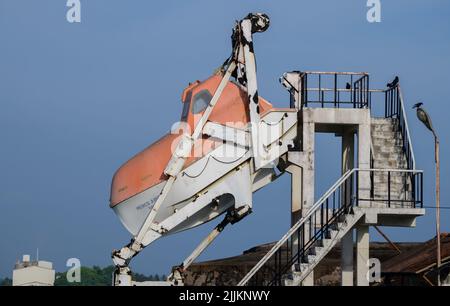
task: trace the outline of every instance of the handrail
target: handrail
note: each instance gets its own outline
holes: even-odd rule
[[[341,186],[356,172],[388,172],[413,173],[411,174],[423,173],[423,170],[407,169],[378,169],[368,168],[364,169],[354,168],[345,173],[322,195],[308,211],[306,215],[296,222],[287,232],[260,260],[244,277],[238,284],[238,286],[244,286],[268,261],[297,231],[303,225],[316,213],[333,193]]]
[[[415,158],[413,150],[411,138],[408,123],[402,94],[401,89],[399,83],[395,87],[389,88],[385,91],[385,118],[393,118],[398,120],[397,124],[400,130],[402,137],[402,145],[403,149],[406,159],[408,169],[416,169]]]
[[[310,74],[314,74],[331,75],[337,74],[338,75],[369,75],[369,73],[367,72],[348,72],[330,71],[302,71],[302,73]]]
[[[324,91],[328,92],[335,91],[335,90],[341,92],[351,92],[354,90],[352,89],[337,88],[337,89],[332,88],[328,88],[324,87],[318,88],[310,87],[309,86],[308,91]],[[373,92],[380,93],[384,93],[387,91],[383,89],[368,89],[367,91],[371,93]]]
[[[403,118],[405,122],[405,126],[406,132],[407,135],[410,148],[412,161],[413,168],[411,169],[415,170],[416,168],[415,157],[413,149],[413,145],[411,140],[408,122],[404,106],[403,97],[400,85],[398,85],[398,89],[400,102],[401,108],[403,114]]]
[[[369,74],[366,72],[335,72],[313,71],[305,71],[300,72],[301,92],[301,96],[302,106],[308,107],[308,103],[320,103],[324,108],[326,104],[334,103],[334,107],[339,107],[345,105],[352,104],[354,108],[370,108],[370,99],[371,92],[369,88]],[[314,98],[308,97],[308,93],[315,93]],[[340,87],[340,84],[346,84],[345,89]],[[316,86],[308,87],[308,83],[312,83]],[[329,84],[333,84],[331,89]],[[332,92],[332,96],[328,95]]]
[[[307,214],[295,223],[288,231],[269,251],[247,274],[238,284],[238,286],[242,286],[246,284],[258,271],[275,253],[300,227],[309,217],[311,217],[316,210],[340,185],[345,182],[350,175],[355,172],[359,168],[354,168],[348,171],[336,181],[336,183],[309,209]]]

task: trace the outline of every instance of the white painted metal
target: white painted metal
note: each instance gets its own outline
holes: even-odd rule
[[[415,157],[413,149],[413,144],[411,140],[411,134],[410,134],[408,122],[407,117],[404,106],[404,102],[402,93],[400,85],[396,85],[398,86],[398,90],[401,108],[402,114],[403,117],[405,122],[406,134],[408,138],[408,141],[410,145],[411,156],[413,165],[413,169],[416,169]]]
[[[113,260],[116,266],[122,267],[127,265],[127,262],[144,247],[146,242],[153,241],[155,235],[150,231],[151,227],[160,207],[164,201],[172,187],[177,175],[182,168],[186,159],[185,151],[188,149],[185,148],[181,148],[177,153],[173,155],[164,172],[169,175],[169,177],[164,186],[158,198],[152,207],[145,221],[137,234],[130,244],[124,247],[119,251],[113,251]],[[195,140],[201,135],[201,132],[222,92],[230,77],[235,68],[235,63],[231,62],[227,70],[211,100],[207,108],[203,114],[192,135],[184,136],[184,142],[190,143],[189,152]],[[193,141],[186,141],[189,137]]]
[[[249,131],[241,129],[212,122],[208,122],[205,126],[203,130],[203,134],[208,136],[229,142],[233,143],[242,147],[250,147],[250,140]]]
[[[245,66],[245,73],[247,76],[247,89],[249,100],[250,126],[255,169],[262,167],[260,159],[264,151],[259,135],[259,126],[260,120],[258,95],[257,91],[256,64],[254,54],[250,49],[253,43],[252,40],[252,21],[246,18],[240,22],[243,37],[247,43],[242,45],[241,47],[243,51]]]
[[[228,224],[237,222],[251,212],[251,205],[246,205],[241,207],[241,209],[234,210],[232,215],[229,211],[222,222],[217,225],[202,241],[194,250],[183,262],[180,266],[175,268],[173,272],[169,275],[168,280],[170,282],[174,285],[183,285],[183,273],[194,261],[219,235]]]

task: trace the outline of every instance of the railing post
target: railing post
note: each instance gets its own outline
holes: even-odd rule
[[[420,193],[420,207],[423,208],[423,173],[420,173],[420,190],[421,188]]]
[[[355,171],[356,179],[355,187],[356,191],[356,200],[355,205],[358,206],[359,206],[359,171],[357,171],[356,173]]]
[[[322,109],[324,107],[322,99],[321,90],[321,76],[319,73],[318,78],[319,82],[318,91],[318,98],[319,100],[317,101],[321,102]]]
[[[320,228],[322,229],[320,235],[321,239],[323,239],[323,232],[324,222],[324,218],[323,205],[321,205],[321,212],[320,221],[321,219],[320,224]],[[327,198],[327,202],[328,204],[328,200]]]
[[[416,195],[416,178],[417,174],[413,173],[411,173],[410,177],[411,183],[411,187],[412,195],[411,195],[413,203],[413,208],[417,207],[416,206],[416,200],[417,202]]]
[[[391,196],[390,198],[391,192],[391,174],[390,176],[391,172],[389,170],[388,173],[388,206],[390,209],[391,205]]]
[[[386,90],[385,93],[385,118],[388,118],[388,101],[387,96],[388,94]]]
[[[328,200],[326,203],[326,207],[325,212],[326,216],[325,221],[326,219],[326,225],[327,225],[325,230],[328,232],[329,218],[329,209]],[[334,211],[333,212],[334,214]]]
[[[407,179],[408,173],[406,172],[404,172],[402,176],[403,180],[404,200],[403,198],[404,202],[402,200],[401,204],[402,209],[403,208],[407,200],[408,193],[407,186]]]
[[[308,105],[308,75],[306,72],[304,75],[304,85],[306,85],[302,88],[304,88],[304,92],[305,94],[303,95],[304,101],[303,100],[303,104],[306,108]]]
[[[334,107],[338,106],[337,105],[337,75],[335,72],[334,77]]]
[[[306,240],[305,228],[304,223],[301,228],[302,228],[302,253],[301,255],[303,259],[304,254],[304,250],[306,242],[305,240]]]
[[[301,262],[300,257],[301,243],[302,242],[298,241],[297,246],[297,252],[296,254],[297,258],[297,262],[300,266]],[[301,240],[300,235],[300,226],[297,230],[297,236],[299,240]],[[303,246],[302,247],[303,249]]]

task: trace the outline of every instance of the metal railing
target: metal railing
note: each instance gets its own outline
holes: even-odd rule
[[[379,89],[370,89],[369,76],[367,72],[334,72],[306,71],[301,73],[300,77],[301,87],[301,97],[302,107],[314,106],[339,108],[343,107],[352,108],[370,108],[373,115],[377,116],[376,111],[372,107],[372,94],[384,95],[384,110],[377,115],[398,120],[397,121],[397,126],[402,138],[402,146],[406,159],[406,169],[416,169],[413,149],[402,95],[399,83],[394,87],[383,90]],[[377,104],[377,108],[382,106]]]
[[[408,125],[407,118],[404,106],[403,95],[402,97],[401,89],[399,85],[396,86],[385,91],[385,118],[392,118],[397,120],[398,131],[402,137],[402,145],[403,151],[405,155],[407,164],[407,169],[416,169],[415,162],[415,158]]]
[[[412,208],[423,207],[423,172],[415,169],[415,160],[402,96],[399,84],[385,90],[369,89],[369,75],[363,72],[359,73],[349,72],[320,72],[309,71],[301,73],[300,78],[301,85],[300,89],[302,106],[312,106],[342,108],[369,108],[373,114],[372,94],[384,95],[384,111],[379,114],[385,118],[391,118],[396,120],[396,129],[401,135],[402,149],[406,159],[406,169],[374,169],[373,149],[371,148],[370,165],[371,169],[354,169],[346,173],[309,209],[308,213],[295,224],[250,271],[241,281],[238,285],[281,285],[284,277],[294,266],[297,271],[301,268],[301,264],[307,262],[307,257],[312,248],[329,235],[331,229],[336,226],[341,217],[351,212],[353,207],[364,203],[364,207],[406,207]],[[369,171],[370,191],[360,198],[359,191],[359,173]],[[307,87],[313,83],[317,87]],[[376,107],[383,107],[381,103]],[[341,86],[345,81],[345,87]]]
[[[394,204],[412,208],[423,208],[423,172],[416,170],[382,169],[359,169],[355,168],[347,172],[311,207],[306,215],[295,224],[291,228],[249,272],[237,285],[282,285],[283,278],[294,266],[297,271],[306,260],[310,250],[325,238],[329,238],[330,230],[336,226],[342,216],[351,213],[353,207],[359,206],[360,202],[370,202],[363,207],[369,207],[373,204],[378,206],[393,207]],[[395,198],[395,193],[391,192],[391,183],[387,181],[387,193],[381,195],[371,191],[369,198],[359,198],[359,172],[371,172],[386,173],[390,181],[392,173],[403,173],[411,179],[412,184],[411,195],[404,198]]]
[[[370,100],[371,98],[369,86],[369,75],[364,72],[329,72],[307,71],[301,73],[301,101],[303,106],[308,107],[309,104],[317,105],[318,104],[322,107],[333,107],[370,108]],[[314,85],[311,87],[307,86]]]

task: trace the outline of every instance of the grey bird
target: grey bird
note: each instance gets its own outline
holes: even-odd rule
[[[351,85],[348,81],[346,84],[346,89],[349,90],[351,89]]]
[[[416,113],[417,117],[433,134],[436,138],[436,134],[433,127],[431,119],[427,112],[421,107],[424,104],[420,102],[418,103],[416,103],[413,107],[413,109],[416,108]]]

